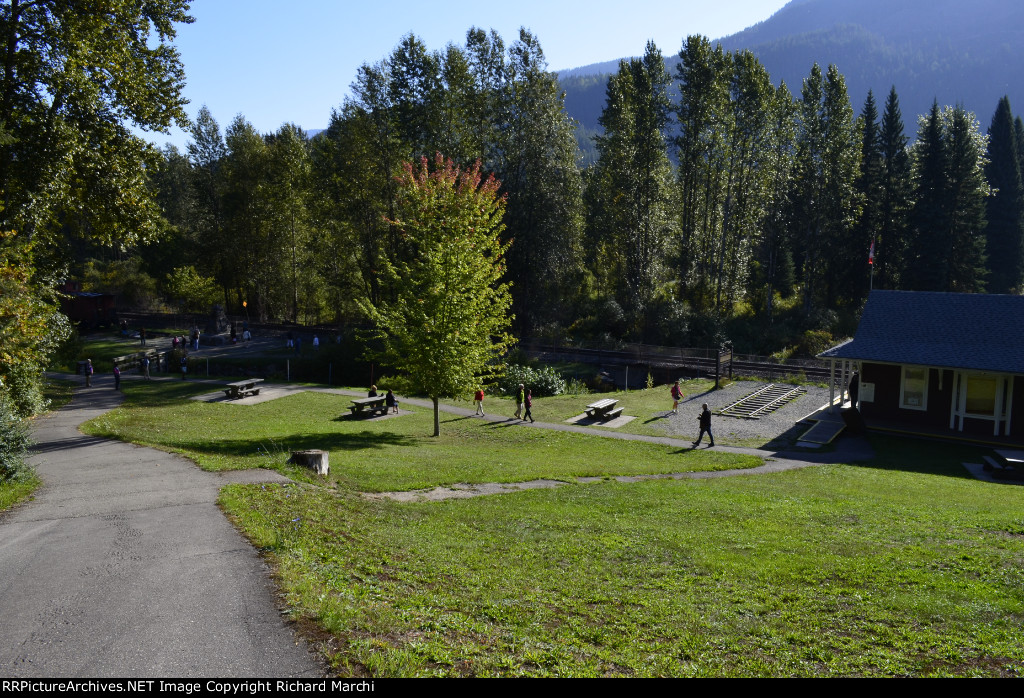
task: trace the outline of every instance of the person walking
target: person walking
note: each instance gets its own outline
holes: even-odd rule
[[[150,371],[150,360],[148,356],[144,356],[142,360],[143,375],[146,380],[151,380]]]
[[[516,395],[516,400],[517,408],[514,416],[517,419],[522,419],[522,414],[524,409],[525,393],[523,384],[519,384]]]
[[[114,387],[115,391],[119,391],[120,387],[121,375],[120,369],[115,365],[113,369]]]
[[[523,418],[524,422],[528,418],[531,422],[531,423],[535,421],[531,414],[532,402],[532,391],[527,389],[525,397],[525,412]]]
[[[476,391],[474,395],[474,400],[476,411],[476,415],[481,416],[485,416],[483,408],[483,402],[485,394],[481,386]]]
[[[86,360],[86,365],[84,369],[85,373],[85,387],[91,387],[91,381],[94,369],[90,358]]]
[[[139,332],[140,340],[140,346],[146,346],[146,331],[144,327],[141,327]]]
[[[681,390],[679,381],[677,380],[672,387],[670,392],[673,400],[672,414],[678,414],[678,405],[683,396]]]
[[[708,447],[714,447],[714,438],[711,429],[711,419],[712,415],[707,403],[702,404],[702,411],[698,417],[700,432],[697,440],[692,442],[694,447],[699,446],[705,432],[708,434],[710,442]]]

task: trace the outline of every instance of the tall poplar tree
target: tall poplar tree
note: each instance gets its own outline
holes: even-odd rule
[[[665,246],[674,229],[674,217],[671,209],[673,184],[665,134],[670,117],[669,78],[661,53],[652,42],[648,42],[643,58],[620,62],[619,71],[608,80],[606,105],[600,119],[604,134],[596,139],[599,153],[595,185],[602,188],[602,210],[595,217],[601,230],[598,239],[604,243],[605,254],[602,263],[618,270],[619,284],[617,296],[626,313],[632,330],[642,337],[648,309],[664,281]]]

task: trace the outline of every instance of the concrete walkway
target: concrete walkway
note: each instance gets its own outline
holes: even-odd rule
[[[316,677],[325,673],[306,647],[282,619],[267,566],[215,506],[220,487],[232,481],[286,481],[277,474],[265,471],[218,474],[203,472],[187,459],[149,448],[85,436],[78,431],[78,425],[117,406],[122,395],[112,390],[110,376],[96,376],[93,389],[76,389],[72,403],[35,423],[33,435],[37,443],[31,460],[44,482],[34,499],[0,516],[0,677]]]

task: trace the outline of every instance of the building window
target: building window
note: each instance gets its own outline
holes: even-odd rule
[[[967,377],[966,400],[965,411],[967,415],[988,416],[995,416],[995,411],[997,388],[997,379],[993,377],[973,375]]]
[[[928,374],[929,370],[925,367],[903,366],[900,397],[900,407],[905,409],[922,410],[927,410]]]

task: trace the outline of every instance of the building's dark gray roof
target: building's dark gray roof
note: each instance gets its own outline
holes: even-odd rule
[[[854,339],[823,352],[821,358],[837,358],[954,368],[992,372],[1024,374],[1024,296],[900,291],[871,291]]]

